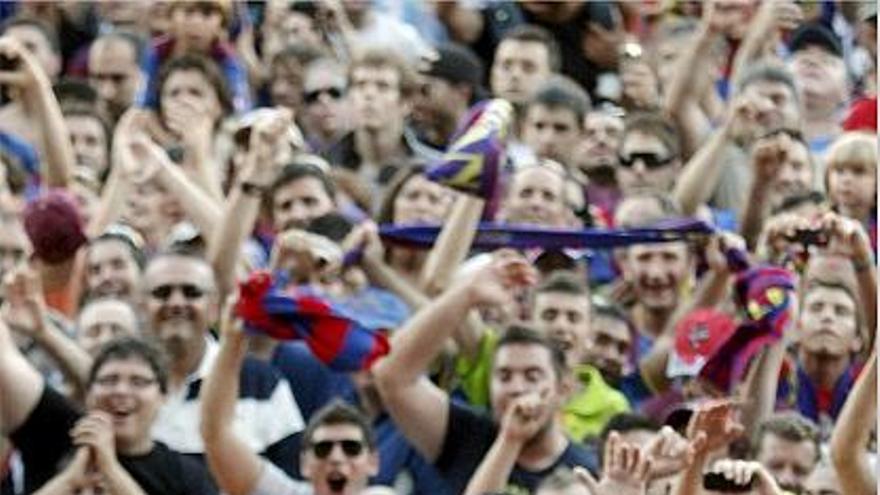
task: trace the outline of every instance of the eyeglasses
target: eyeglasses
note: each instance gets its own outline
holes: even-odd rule
[[[169,300],[175,290],[179,290],[187,300],[195,300],[204,296],[205,290],[194,284],[165,284],[155,287],[150,291],[150,295],[155,299],[164,301]]]
[[[124,381],[132,388],[140,390],[146,389],[157,382],[157,379],[140,376],[131,376],[124,379],[122,376],[115,374],[96,377],[93,384],[103,388],[112,388]]]
[[[654,153],[633,153],[629,155],[620,154],[619,159],[620,165],[626,168],[632,168],[638,160],[642,161],[647,169],[656,169],[664,166],[672,162],[676,158],[673,156],[661,157],[661,155]]]
[[[310,104],[317,102],[322,94],[326,94],[335,100],[337,100],[344,96],[345,92],[344,88],[336,87],[331,87],[327,88],[321,88],[310,91],[304,92],[304,99],[305,103]]]
[[[331,453],[335,445],[340,445],[344,454],[348,457],[356,457],[362,453],[365,445],[360,441],[356,440],[343,440],[331,441],[321,441],[312,443],[311,447],[314,455],[319,459],[326,459]]]

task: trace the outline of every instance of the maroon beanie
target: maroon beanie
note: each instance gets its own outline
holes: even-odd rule
[[[23,211],[24,226],[27,234],[33,246],[34,254],[37,259],[53,264],[62,262],[74,256],[78,249],[87,242],[83,226],[83,221],[75,201],[69,193],[59,189],[53,189],[28,203]]]

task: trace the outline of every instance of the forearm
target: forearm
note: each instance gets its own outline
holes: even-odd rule
[[[205,190],[194,184],[186,174],[177,166],[169,162],[163,162],[156,176],[157,180],[170,191],[173,196],[178,199],[187,215],[206,238],[212,237],[221,220],[221,208],[217,201]]]
[[[469,482],[465,491],[465,495],[481,495],[487,493],[498,493],[503,492],[521,449],[521,445],[506,441],[503,434],[499,434],[481,463]]]
[[[673,191],[673,197],[680,204],[683,216],[693,216],[700,205],[708,201],[720,180],[722,170],[719,159],[725,146],[729,141],[729,129],[725,126],[715,132],[707,143],[696,152],[683,169]]]
[[[57,100],[52,91],[50,82],[47,80],[39,83],[38,87],[33,89],[33,96],[30,100],[30,105],[34,110],[41,135],[46,167],[42,170],[44,179],[49,187],[67,188],[71,183],[76,162],[67,127],[65,123]]]
[[[470,249],[485,203],[481,200],[462,194],[456,199],[449,216],[436,242],[432,248],[424,265],[420,280],[420,288],[429,295],[437,294],[447,287],[456,269],[466,257]]]
[[[111,224],[119,217],[124,205],[126,197],[131,190],[130,184],[123,178],[120,169],[123,165],[117,161],[105,185],[99,204],[87,227],[87,233],[90,238],[98,236]]]
[[[772,414],[775,408],[780,370],[782,366],[785,354],[785,340],[781,339],[764,350],[754,364],[742,395],[744,405],[742,409],[741,421],[746,431],[754,431],[761,422]]]
[[[666,91],[663,104],[665,112],[683,129],[684,156],[689,156],[696,149],[701,138],[709,131],[709,121],[702,109],[699,99],[701,93],[694,90],[693,86],[694,74],[701,74],[708,71],[708,60],[715,37],[703,28],[695,38],[693,42],[679,57],[673,79]]]
[[[392,292],[402,299],[411,309],[418,310],[430,303],[430,299],[422,292],[403,279],[394,269],[382,260],[365,259],[361,265],[372,283],[377,286],[384,288]]]
[[[45,386],[44,380],[17,348],[5,323],[0,320],[0,434],[6,436],[21,426],[36,406]]]
[[[681,474],[672,495],[702,495],[702,475],[706,460],[704,455],[697,455],[694,460]]]
[[[432,303],[426,306],[409,320],[401,331],[396,332],[392,344],[393,351],[382,363],[381,369],[387,383],[403,387],[415,383],[441,351],[445,342],[464,320],[472,306],[469,300],[467,287],[457,287],[445,292]]]
[[[93,358],[44,316],[41,328],[35,335],[35,340],[56,362],[65,376],[79,391],[84,392],[89,373],[93,362]]]
[[[209,135],[203,139],[206,141],[192,150],[193,162],[195,168],[194,183],[214,201],[222,201],[223,195],[218,173],[219,168],[215,162],[211,148],[213,147],[211,143],[212,135]]]
[[[217,277],[218,288],[222,296],[229,293],[235,289],[235,274],[241,251],[242,246],[252,231],[260,210],[260,197],[246,194],[242,191],[241,187],[236,187],[230,195],[223,213],[222,220],[211,238],[208,250],[208,259]]]
[[[740,221],[740,233],[746,241],[747,245],[750,249],[754,249],[757,243],[763,228],[764,216],[766,208],[767,186],[767,182],[755,178],[749,191],[748,198],[744,207]]]
[[[201,392],[202,406],[202,413],[201,431],[207,447],[211,439],[232,429],[235,407],[239,393],[240,381],[239,374],[247,349],[247,343],[244,335],[238,332],[231,332],[223,337],[223,341],[213,367],[203,384]]]
[[[875,261],[871,259],[870,255],[866,255],[864,259],[853,260],[854,270],[856,275],[860,300],[865,318],[865,324],[867,331],[867,341],[863,347],[865,349],[871,349],[875,346],[877,320],[876,316],[877,310],[877,287],[876,268]]]
[[[867,447],[877,416],[877,358],[874,352],[851,392],[837,420],[831,437],[830,446],[831,458],[840,480],[843,493],[858,495],[872,493],[877,482],[867,460]]]

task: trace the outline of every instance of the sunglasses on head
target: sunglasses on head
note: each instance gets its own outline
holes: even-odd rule
[[[335,445],[340,445],[344,454],[348,457],[356,457],[363,452],[364,446],[362,442],[357,440],[345,440],[331,441],[327,440],[312,443],[311,447],[314,455],[320,459],[326,459],[332,451]]]
[[[195,300],[200,298],[206,293],[203,289],[193,284],[166,284],[155,287],[150,291],[150,295],[155,299],[166,301],[170,298],[175,290],[179,290],[187,300]]]
[[[663,157],[656,153],[633,153],[628,155],[620,155],[619,158],[620,165],[626,168],[632,168],[638,160],[642,161],[647,169],[654,169],[662,167],[668,164],[674,160],[674,156],[669,156]]]
[[[322,88],[310,91],[304,92],[304,100],[307,104],[311,104],[317,102],[322,94],[326,94],[336,101],[344,95],[344,89],[337,87],[330,87],[328,88]]]

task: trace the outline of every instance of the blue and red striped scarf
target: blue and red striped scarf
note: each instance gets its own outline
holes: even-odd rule
[[[235,308],[235,314],[243,320],[246,329],[251,332],[264,334],[279,340],[303,340],[318,359],[333,370],[347,372],[369,369],[374,362],[389,352],[390,346],[384,330],[371,328],[363,324],[340,305],[334,303],[323,297],[297,288],[287,289],[283,280],[273,277],[269,272],[260,271],[254,273],[240,285],[239,299]]]

